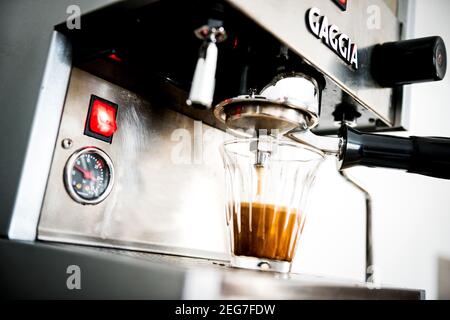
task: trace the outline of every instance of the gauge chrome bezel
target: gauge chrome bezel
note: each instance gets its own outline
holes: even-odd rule
[[[107,198],[112,190],[114,183],[114,168],[113,163],[109,156],[103,151],[98,148],[94,147],[85,147],[78,150],[71,155],[67,161],[64,170],[64,180],[66,189],[72,199],[81,204],[85,204],[92,205],[98,204]],[[89,153],[94,153],[103,158],[109,170],[109,176],[110,174],[108,185],[104,192],[98,197],[94,199],[85,199],[80,196],[73,190],[72,181],[72,170],[75,164],[76,159],[77,159],[82,155]]]

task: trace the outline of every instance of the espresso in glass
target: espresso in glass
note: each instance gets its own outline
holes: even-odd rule
[[[301,215],[298,209],[290,209],[282,206],[278,206],[270,204],[254,203],[247,203],[243,202],[234,210],[232,219],[233,223],[233,253],[238,256],[245,256],[284,261],[291,262],[295,251],[297,241],[301,231]]]
[[[259,138],[232,140],[224,144],[223,153],[225,168],[226,192],[226,218],[230,239],[231,266],[265,271],[286,272],[290,271],[305,219],[305,206],[309,191],[313,183],[316,170],[324,158],[322,153],[289,141],[267,138],[263,140]]]

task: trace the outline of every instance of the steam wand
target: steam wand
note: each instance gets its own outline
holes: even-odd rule
[[[336,155],[338,162],[338,169],[343,177],[364,193],[366,200],[366,282],[374,282],[372,235],[372,211],[370,194],[348,175],[345,170],[354,166],[361,165],[371,167],[379,167],[403,169],[411,173],[446,179],[450,179],[450,138],[436,137],[403,137],[369,134],[357,131],[344,124],[341,128],[338,138],[317,136],[309,130],[299,130],[288,133],[288,137],[296,141],[322,150],[328,154]]]
[[[370,193],[357,182],[348,174],[347,170],[338,171],[342,177],[351,184],[364,194],[365,200],[366,223],[366,227],[365,256],[365,279],[366,283],[375,283],[375,272],[373,256],[373,238],[372,227],[373,223],[372,218],[372,199]]]
[[[372,199],[370,193],[363,187],[352,177],[348,174],[347,170],[342,169],[338,171],[344,179],[351,184],[363,194],[365,199],[366,232],[365,239],[365,279],[366,283],[374,283],[376,278],[374,265],[373,252],[373,237],[372,228],[373,224],[372,207]],[[309,130],[293,132],[288,134],[288,137],[301,143],[320,149],[327,154],[332,155],[337,155],[339,158],[346,141],[342,138],[336,138],[320,136],[315,135]],[[345,127],[348,122],[342,119],[341,125]]]
[[[373,254],[373,237],[372,228],[373,224],[372,207],[372,197],[368,191],[348,173],[348,170],[339,170],[339,174],[349,183],[364,195],[365,203],[365,222],[366,226],[365,231],[365,283],[375,283],[376,278]],[[347,125],[351,127],[356,125],[357,118],[361,115],[350,105],[346,104],[341,104],[339,109],[336,110],[334,114],[336,120],[342,118],[336,122],[342,127]]]

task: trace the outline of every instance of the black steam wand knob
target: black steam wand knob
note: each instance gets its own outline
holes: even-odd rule
[[[423,82],[438,81],[444,79],[447,67],[447,57],[445,44],[440,36],[431,37],[409,40],[387,43],[376,46],[373,51],[371,63],[371,69],[374,79],[383,87],[393,87],[408,84]]]

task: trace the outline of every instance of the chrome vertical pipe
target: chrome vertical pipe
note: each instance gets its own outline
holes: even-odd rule
[[[375,279],[374,267],[373,254],[373,247],[372,218],[372,199],[368,191],[364,188],[349,175],[347,171],[341,170],[339,174],[361,192],[363,193],[365,198],[366,218],[365,257],[365,281],[368,283],[374,283]]]

